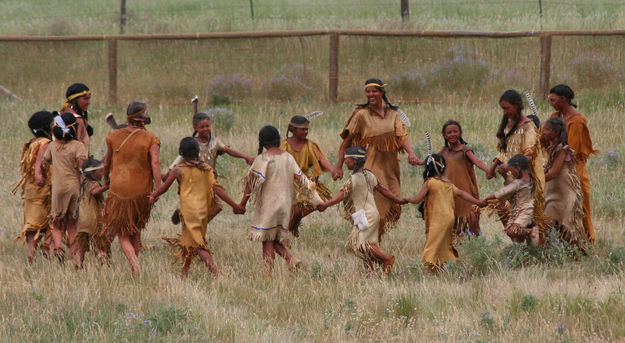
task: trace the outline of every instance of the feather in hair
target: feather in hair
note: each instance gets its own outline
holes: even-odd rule
[[[411,125],[411,123],[407,115],[399,108],[397,108],[396,112],[397,112],[405,126],[408,127],[412,126]]]
[[[321,111],[314,111],[304,116],[307,120],[311,120],[311,119],[321,115],[324,113]]]
[[[531,110],[536,117],[538,117],[538,111],[532,98],[529,92],[527,91],[525,91],[525,95]]]
[[[427,147],[427,151],[428,155],[425,162],[426,162],[426,165],[432,157],[433,152],[432,151],[432,146],[431,139],[430,135],[428,131],[425,131]]]

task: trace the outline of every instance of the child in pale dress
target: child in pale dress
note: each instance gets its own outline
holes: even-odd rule
[[[378,192],[395,203],[404,204],[404,200],[398,197],[380,183],[372,172],[364,168],[367,152],[362,146],[353,146],[345,150],[345,162],[348,168],[354,172],[339,192],[331,199],[318,205],[319,211],[323,211],[328,207],[343,201],[345,205],[345,210],[349,215],[348,219],[353,225],[345,246],[363,260],[367,276],[371,276],[374,271],[374,263],[379,263],[385,276],[389,274],[395,261],[395,257],[387,254],[381,250],[378,232],[380,221],[380,215],[375,203],[374,191]]]
[[[486,201],[496,200],[505,205],[508,210],[508,215],[500,218],[504,225],[506,234],[515,242],[526,242],[533,246],[539,245],[539,228],[533,223],[534,210],[533,191],[534,193],[535,182],[530,172],[530,165],[528,160],[524,155],[516,154],[510,158],[507,165],[510,176],[506,177],[505,184],[501,189],[481,200]]]
[[[322,201],[314,190],[314,184],[303,175],[293,156],[287,152],[279,148],[281,138],[277,129],[272,126],[264,126],[259,133],[259,154],[255,159],[246,177],[244,194],[240,204],[244,208],[250,196],[254,196],[255,206],[254,216],[248,238],[253,241],[262,242],[264,266],[266,275],[272,275],[276,253],[285,259],[291,271],[300,266],[301,261],[290,253],[290,239],[292,235],[288,230],[292,207],[295,201],[294,179],[299,183],[300,192],[307,192],[315,206]]]

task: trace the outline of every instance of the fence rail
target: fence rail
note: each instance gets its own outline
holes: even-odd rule
[[[265,31],[243,32],[192,33],[180,34],[144,34],[110,35],[60,36],[0,36],[0,42],[57,41],[108,41],[108,65],[109,99],[111,103],[117,103],[117,64],[118,60],[117,49],[117,41],[123,40],[132,41],[165,40],[192,40],[280,38],[318,36],[328,36],[329,49],[328,98],[330,103],[336,103],[338,99],[339,69],[339,46],[340,36],[402,37],[447,38],[475,38],[494,39],[517,38],[539,38],[540,48],[540,74],[538,82],[540,97],[546,97],[549,87],[550,79],[552,36],[625,36],[625,30],[578,30],[513,31],[509,32],[497,31],[431,31],[409,30],[299,30],[297,31]]]

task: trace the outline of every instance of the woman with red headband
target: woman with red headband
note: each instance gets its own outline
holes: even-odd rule
[[[104,209],[104,225],[111,240],[118,237],[122,249],[130,264],[130,270],[133,275],[140,270],[138,259],[138,254],[141,247],[141,231],[145,226],[150,216],[151,205],[148,197],[154,189],[160,187],[161,179],[159,157],[160,141],[155,135],[145,129],[145,125],[150,123],[146,102],[134,101],[127,107],[127,127],[111,131],[106,138],[107,152],[104,158],[106,183],[110,186]]]
[[[406,126],[402,120],[402,114],[398,107],[390,103],[386,96],[386,85],[380,79],[368,79],[365,83],[365,91],[367,102],[357,106],[348,120],[340,136],[343,140],[338,152],[338,161],[337,166],[332,173],[334,179],[342,178],[343,174],[342,168],[346,149],[352,145],[368,146],[368,157],[364,168],[373,172],[381,184],[390,190],[395,196],[400,196],[400,172],[398,152],[408,152],[408,163],[412,165],[424,164],[414,153],[408,138]],[[401,212],[401,207],[379,194],[375,194],[375,202],[381,217],[379,228],[380,238],[384,233],[388,222],[394,223],[399,219]]]

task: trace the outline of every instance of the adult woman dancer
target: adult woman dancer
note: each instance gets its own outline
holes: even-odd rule
[[[583,221],[588,240],[594,245],[594,230],[591,218],[590,197],[590,182],[588,169],[586,167],[586,161],[590,154],[598,153],[599,151],[594,149],[585,117],[575,110],[577,106],[571,101],[574,97],[574,92],[569,86],[561,84],[554,87],[550,90],[549,99],[549,104],[557,111],[550,116],[553,117],[559,117],[565,121],[568,138],[568,146],[574,150],[576,159],[576,169],[581,185],[583,196],[583,203],[584,217]]]
[[[151,205],[148,197],[154,188],[158,188],[161,183],[159,156],[160,141],[155,135],[145,129],[145,124],[150,123],[146,102],[134,101],[127,107],[127,116],[128,126],[110,132],[106,139],[107,151],[104,160],[106,181],[110,186],[104,209],[104,224],[110,239],[118,236],[123,251],[130,265],[130,270],[133,275],[140,270],[138,259],[138,254],[141,247],[141,231],[145,226],[150,216]]]
[[[374,173],[380,184],[391,190],[396,196],[400,196],[400,173],[398,153],[404,151],[408,153],[408,162],[412,165],[424,164],[414,153],[410,143],[405,125],[402,121],[397,106],[391,104],[386,97],[386,85],[381,80],[373,78],[365,81],[365,92],[367,99],[367,103],[358,105],[353,112],[340,135],[343,141],[339,149],[337,166],[332,173],[334,179],[342,178],[343,174],[342,168],[344,160],[345,151],[349,146],[358,145],[368,148],[368,157],[364,168]],[[380,215],[379,235],[382,236],[386,230],[386,224],[395,222],[399,219],[401,212],[401,207],[380,194],[375,193],[375,202]]]
[[[508,183],[511,179],[507,164],[513,155],[520,154],[526,157],[530,166],[530,173],[533,178],[534,186],[533,197],[534,223],[542,229],[546,229],[543,216],[545,180],[544,171],[542,164],[541,149],[538,130],[532,120],[523,115],[523,102],[520,94],[514,90],[506,90],[498,101],[503,113],[498,131],[496,135],[499,141],[497,146],[499,153],[495,159],[488,173],[488,177],[494,177],[497,166],[500,173]],[[495,206],[502,222],[506,227],[509,211],[503,202]]]

